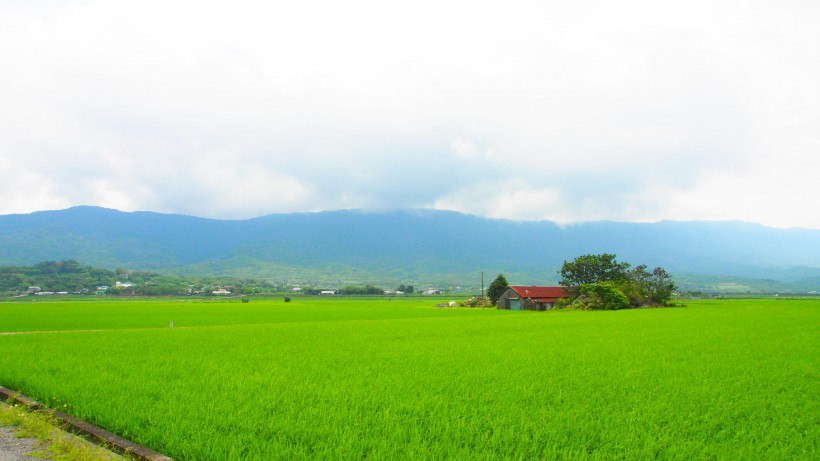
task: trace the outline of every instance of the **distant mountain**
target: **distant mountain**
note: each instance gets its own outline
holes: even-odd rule
[[[719,276],[745,279],[734,287],[768,286],[780,291],[798,287],[802,291],[820,290],[820,230],[771,228],[743,222],[670,222],[648,223],[595,222],[561,226],[546,221],[530,222],[491,219],[445,211],[428,210],[369,212],[352,210],[309,213],[276,214],[245,220],[217,220],[149,212],[124,212],[94,207],[77,207],[64,210],[0,216],[0,265],[31,264],[43,261],[71,259],[108,268],[148,269],[182,273],[248,276],[301,283],[392,283],[405,282],[477,285],[481,271],[490,279],[503,272],[512,283],[555,283],[562,262],[587,253],[616,253],[620,261],[663,267],[680,277],[683,287],[708,289]]]

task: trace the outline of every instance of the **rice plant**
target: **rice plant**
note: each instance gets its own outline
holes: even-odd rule
[[[181,460],[362,459],[817,459],[820,436],[820,390],[817,385],[820,360],[820,303],[816,300],[753,300],[694,302],[683,308],[593,312],[519,312],[473,309],[435,309],[426,300],[331,300],[300,298],[293,302],[203,303],[148,301],[128,303],[0,304],[0,330],[41,332],[0,336],[0,383]]]

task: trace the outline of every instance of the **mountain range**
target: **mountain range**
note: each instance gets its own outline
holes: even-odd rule
[[[511,221],[437,210],[419,210],[372,212],[356,210],[277,214],[242,220],[220,220],[151,212],[124,212],[104,208],[83,206],[56,211],[44,211],[27,214],[0,215],[0,265],[24,265],[50,260],[74,259],[88,265],[189,274],[262,278],[296,284],[395,284],[414,281],[418,285],[479,287],[482,271],[489,280],[502,272],[512,284],[555,284],[562,262],[589,253],[615,253],[620,261],[665,267],[683,289],[710,291],[759,292],[820,292],[820,230],[772,228],[750,223],[729,221],[665,221],[654,223],[592,222],[562,226],[548,221]]]

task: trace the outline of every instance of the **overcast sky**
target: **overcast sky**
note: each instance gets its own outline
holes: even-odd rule
[[[820,2],[779,0],[459,1],[120,1],[0,0],[0,215],[90,205],[221,218],[244,218],[279,212],[343,209],[439,208],[495,217],[568,223],[593,220],[639,221],[740,219],[780,227],[820,227]]]

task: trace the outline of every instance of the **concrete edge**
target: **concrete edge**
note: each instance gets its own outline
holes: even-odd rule
[[[107,448],[124,455],[130,456],[142,461],[173,461],[172,458],[166,456],[149,448],[135,443],[110,432],[79,419],[58,411],[51,411],[40,403],[22,394],[0,386],[0,399],[23,405],[34,411],[49,412],[52,416],[61,421],[66,425],[65,429],[69,432],[84,436],[93,442],[105,444]]]

